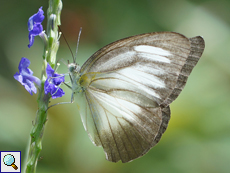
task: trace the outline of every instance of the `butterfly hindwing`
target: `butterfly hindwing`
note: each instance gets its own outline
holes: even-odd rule
[[[142,155],[151,148],[158,133],[162,123],[162,112],[160,107],[155,106],[145,106],[136,103],[143,100],[138,96],[139,101],[131,101],[131,95],[124,97],[119,97],[115,94],[109,94],[99,91],[91,89],[91,90],[86,91],[85,95],[89,106],[90,104],[91,115],[94,120],[94,124],[88,124],[90,127],[94,125],[100,141],[100,145],[104,148],[108,160],[115,162],[122,160],[122,162],[126,162],[134,159]],[[143,98],[146,102],[148,99],[151,104],[151,99]]]
[[[183,88],[191,71],[198,61],[204,49],[204,40],[200,37],[188,38],[180,34],[171,32],[164,32],[160,33],[152,33],[139,35],[119,40],[104,47],[91,56],[83,65],[80,71],[81,75],[79,82],[80,86],[83,88],[83,92],[77,93],[75,95],[78,106],[84,126],[94,144],[98,146],[102,146],[105,152],[107,160],[115,162],[119,161],[126,162],[130,161],[143,155],[151,148],[158,143],[162,135],[166,129],[170,118],[170,112],[169,105],[179,94]]]

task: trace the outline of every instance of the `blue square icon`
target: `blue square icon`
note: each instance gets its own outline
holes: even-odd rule
[[[21,151],[0,151],[1,159],[0,169],[0,173],[13,173],[18,172],[16,173],[21,173]]]

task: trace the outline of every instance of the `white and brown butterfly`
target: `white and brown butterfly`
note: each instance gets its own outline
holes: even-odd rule
[[[178,33],[170,32],[157,32],[138,35],[122,39],[112,43],[102,48],[91,56],[81,67],[75,63],[71,63],[68,65],[72,86],[72,96],[77,104],[84,127],[93,143],[97,146],[102,146],[106,155],[106,159],[113,162],[121,161],[124,162],[129,162],[147,153],[152,147],[156,145],[167,128],[170,117],[170,111],[169,104],[176,99],[184,87],[189,75],[201,56],[205,47],[203,38],[199,36],[191,38],[188,38]]]

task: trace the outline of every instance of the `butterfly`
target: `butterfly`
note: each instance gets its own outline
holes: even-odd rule
[[[199,36],[191,38],[188,38],[178,33],[172,32],[154,32],[128,37],[114,42],[102,48],[92,55],[81,67],[76,62],[68,64],[69,73],[72,85],[72,95],[71,102],[75,101],[85,129],[94,145],[103,147],[107,160],[114,162],[121,160],[123,163],[131,161],[144,155],[154,146],[159,142],[168,125],[170,117],[170,109],[169,105],[176,99],[184,87],[191,72],[203,53],[205,45],[203,38]]]

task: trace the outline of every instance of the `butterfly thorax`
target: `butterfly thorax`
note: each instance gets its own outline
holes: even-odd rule
[[[81,73],[80,71],[81,67],[78,64],[72,63],[68,65],[69,72],[70,78],[71,76],[72,88],[72,92],[77,94],[78,93],[84,92],[89,86],[96,77],[96,76],[100,74],[100,72],[95,72]]]
[[[72,85],[72,89],[73,93],[78,93],[82,91],[82,87],[80,85],[79,80],[81,77],[80,70],[80,66],[78,64],[74,63],[70,63],[69,65],[68,63],[69,74],[71,79]]]

